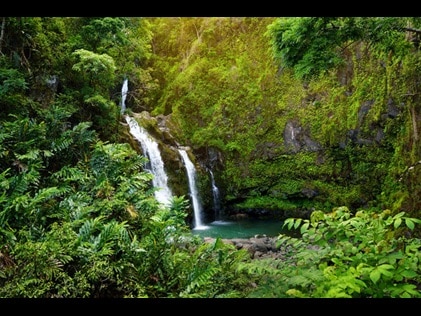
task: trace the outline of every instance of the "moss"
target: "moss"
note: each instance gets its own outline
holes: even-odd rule
[[[380,204],[387,208],[414,207],[418,204],[411,191],[419,192],[416,178],[404,183],[396,183],[402,173],[420,158],[419,136],[421,132],[416,119],[420,115],[417,104],[420,63],[418,54],[396,56],[387,51],[380,51],[360,41],[347,45],[344,66],[328,72],[308,82],[298,80],[291,71],[274,66],[268,49],[269,41],[265,36],[267,26],[271,21],[263,19],[257,20],[239,19],[234,29],[229,19],[208,20],[201,43],[197,43],[197,33],[187,33],[167,52],[162,46],[156,66],[167,72],[168,82],[163,84],[163,92],[157,107],[172,110],[172,119],[179,129],[177,140],[194,148],[218,147],[224,162],[220,176],[227,203],[236,202],[242,207],[261,207],[289,209],[311,203],[328,207],[342,205],[355,208]],[[297,122],[323,148],[317,152],[300,151],[292,154],[285,147],[283,132],[288,121]],[[303,196],[303,189],[317,192],[310,198]],[[168,38],[176,39],[179,35],[175,29]],[[390,113],[390,105],[400,109],[397,113]],[[170,34],[158,34],[166,37]]]

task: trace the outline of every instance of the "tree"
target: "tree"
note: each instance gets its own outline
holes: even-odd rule
[[[420,26],[420,18],[382,17],[375,18],[369,17],[305,17],[301,18],[281,18],[269,25],[267,34],[271,37],[274,57],[280,61],[283,66],[293,68],[298,78],[311,78],[344,63],[343,53],[345,49],[355,42],[362,41],[384,51],[399,54],[406,54],[413,46],[410,41],[414,42],[418,48],[419,35],[421,31],[412,26]]]
[[[128,43],[125,32],[126,23],[124,18],[116,18],[106,17],[104,18],[87,18],[87,24],[82,27],[80,34],[84,44],[86,45],[86,49],[91,50],[95,52],[102,53],[106,52],[114,46],[122,46]],[[81,20],[85,22],[86,18]]]
[[[74,64],[72,68],[74,70],[82,73],[88,77],[89,83],[93,86],[98,88],[103,86],[108,87],[109,83],[113,83],[114,76],[114,72],[116,68],[113,58],[106,54],[97,54],[93,52],[83,49],[77,49],[73,54],[79,61]]]

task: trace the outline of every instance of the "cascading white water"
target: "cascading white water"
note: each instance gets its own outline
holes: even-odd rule
[[[126,78],[123,82],[121,94],[122,94],[121,99],[121,114],[125,113],[126,107],[125,103],[128,91],[128,79]]]
[[[166,206],[170,205],[172,198],[172,193],[167,183],[167,176],[164,167],[164,165],[157,142],[148,134],[146,130],[142,128],[134,118],[125,115],[125,118],[130,127],[130,133],[138,140],[141,145],[143,153],[149,161],[145,169],[153,174],[153,186],[158,189],[155,192],[155,196],[158,202]]]
[[[145,169],[153,174],[152,185],[157,189],[154,193],[158,202],[166,206],[170,205],[172,198],[172,193],[167,184],[167,176],[164,169],[164,164],[159,149],[158,144],[138,123],[134,118],[125,115],[125,121],[129,124],[130,132],[140,144],[143,152],[148,161]],[[123,114],[126,108],[125,102],[128,91],[128,79],[126,78],[123,82],[122,88],[121,109],[121,114]]]
[[[216,185],[213,173],[211,169],[209,169],[209,171],[211,178],[211,182],[213,198],[213,203],[215,215],[215,220],[219,220],[220,218],[220,203],[219,190],[217,186]]]
[[[193,206],[194,216],[194,229],[205,229],[208,227],[202,224],[202,212],[201,205],[199,199],[198,190],[196,184],[196,171],[194,165],[187,154],[186,150],[179,148],[178,150],[182,158],[185,165],[189,183],[189,188]]]

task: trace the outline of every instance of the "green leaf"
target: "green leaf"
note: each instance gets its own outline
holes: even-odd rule
[[[299,218],[297,219],[296,220],[294,225],[294,229],[297,229],[300,225],[302,221],[302,220],[303,219]]]
[[[394,268],[395,267],[389,264],[383,264],[381,265],[376,267],[370,274],[370,279],[375,283],[380,279],[381,275],[382,274],[390,277],[394,274],[388,270],[393,270]]]
[[[393,217],[396,218],[400,218],[404,216],[405,214],[405,212],[401,212],[397,214]]]
[[[395,229],[399,227],[402,221],[402,219],[401,218],[397,218],[394,222],[394,227]]]
[[[415,224],[410,218],[406,218],[405,221],[406,226],[412,230],[414,229],[415,225]]]
[[[370,274],[370,278],[372,281],[372,282],[376,284],[379,279],[380,279],[381,273],[376,269],[377,270],[373,270]]]
[[[292,228],[294,224],[294,220],[293,218],[289,218],[285,220],[283,226],[287,226],[288,230],[292,230],[290,229]]]
[[[300,231],[302,233],[306,232],[310,224],[311,223],[307,222],[305,223],[301,226]]]

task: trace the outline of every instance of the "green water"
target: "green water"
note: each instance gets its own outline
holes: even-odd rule
[[[281,228],[284,222],[272,219],[268,220],[258,219],[241,219],[243,220],[227,221],[215,221],[207,224],[197,229],[192,230],[193,234],[199,235],[202,237],[211,237],[215,238],[219,237],[224,239],[243,238],[250,238],[259,235],[265,235],[269,237],[275,237],[281,234],[292,235],[292,233],[286,229]]]

